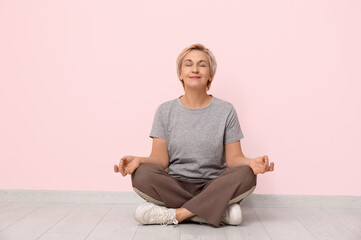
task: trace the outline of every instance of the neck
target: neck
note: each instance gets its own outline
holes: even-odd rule
[[[183,95],[181,99],[184,100],[181,102],[185,103],[183,104],[190,108],[201,108],[206,106],[209,104],[211,96],[206,93],[208,92],[203,92],[188,90],[189,91],[185,91],[184,97]]]

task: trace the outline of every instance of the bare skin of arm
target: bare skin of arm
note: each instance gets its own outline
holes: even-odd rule
[[[245,157],[242,151],[241,147],[240,140],[229,144],[225,144],[225,148],[226,164],[229,168],[238,167],[236,166],[246,165],[250,166],[254,173],[256,175],[260,173],[262,174],[270,171],[270,172],[274,171],[274,162],[269,163],[269,160],[267,155],[262,156],[254,158],[249,158]]]

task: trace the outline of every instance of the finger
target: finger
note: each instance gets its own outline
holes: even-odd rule
[[[122,165],[123,161],[123,157],[124,158],[123,156],[119,161],[119,165],[118,163],[119,167]]]
[[[260,173],[262,173],[262,174],[266,172],[267,172],[268,166],[267,162],[267,158],[264,156],[261,158],[262,162],[261,161],[259,168],[260,166]]]
[[[123,177],[127,175],[127,172],[126,174],[125,169],[123,161],[122,160],[119,170]]]
[[[131,162],[130,158],[131,156],[130,155],[126,155],[126,157],[125,155],[123,159],[122,159],[125,164],[129,163],[130,162]]]
[[[270,166],[271,164],[270,168],[270,171],[274,171],[274,162],[271,162]]]
[[[124,168],[124,164],[123,160],[120,160],[119,166],[119,170],[124,177],[125,172]]]
[[[133,171],[132,168],[128,167],[126,168],[125,169],[125,173],[130,174],[131,175]]]
[[[269,161],[268,156],[265,156],[264,159],[265,159],[265,163],[268,168],[269,165]]]
[[[137,167],[133,164],[129,164],[126,169],[126,173],[130,174],[130,175],[134,172]]]
[[[119,169],[117,165],[114,165],[114,172],[117,172],[115,173],[119,172]]]

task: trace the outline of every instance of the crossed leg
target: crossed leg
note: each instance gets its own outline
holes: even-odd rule
[[[177,179],[173,178],[159,166],[147,164],[139,166],[137,170],[132,175],[132,182],[135,192],[147,201],[170,208],[176,208],[176,219],[180,222],[186,219],[197,215],[205,219],[212,225],[218,227],[221,221],[222,216],[229,204],[240,202],[244,198],[254,190],[256,183],[256,178],[249,166],[241,166],[226,170],[218,177],[205,183],[202,187],[202,191],[198,194],[194,195],[187,191]]]

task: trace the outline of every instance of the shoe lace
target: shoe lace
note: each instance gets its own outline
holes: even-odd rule
[[[161,225],[163,225],[178,224],[178,222],[173,214],[174,213],[169,210],[167,211],[158,211],[152,216],[152,220],[154,221],[161,222]]]
[[[179,224],[177,223],[179,222],[175,219],[170,219],[165,223],[161,223],[161,225],[165,226],[174,224],[175,225]]]

